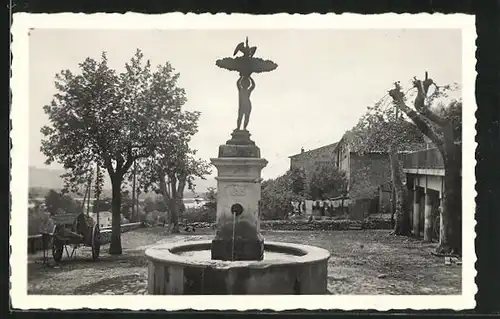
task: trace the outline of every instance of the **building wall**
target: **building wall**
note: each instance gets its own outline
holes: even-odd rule
[[[342,169],[346,174],[347,179],[349,179],[350,175],[350,152],[349,145],[344,143],[341,143],[336,150],[336,153],[337,165],[341,171]]]
[[[381,196],[380,187],[391,180],[391,176],[389,159],[387,154],[381,154],[373,153],[362,155],[351,152],[348,157],[349,165],[349,196],[351,200],[350,211],[351,218],[356,219],[361,219],[372,213],[378,213],[383,209],[390,207],[391,195],[384,194],[388,196]]]
[[[391,176],[389,159],[387,154],[374,154],[374,153],[362,155],[351,153],[350,156],[349,194],[351,198],[370,198],[376,195],[381,185],[391,181]]]
[[[111,227],[112,221],[112,213],[110,212],[99,212],[99,223],[98,223],[100,228],[109,227]],[[90,213],[90,217],[96,222],[97,218],[97,213]]]
[[[290,169],[299,168],[304,169],[306,176],[310,176],[316,165],[320,163],[327,162],[336,162],[336,155],[335,151],[336,143],[298,154],[290,157],[291,162]]]

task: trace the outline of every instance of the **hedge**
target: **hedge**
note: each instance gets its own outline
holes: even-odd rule
[[[380,219],[372,219],[360,221],[356,221],[345,219],[341,220],[314,220],[310,221],[306,220],[276,220],[262,221],[260,225],[262,229],[272,230],[295,231],[301,231],[312,230],[321,231],[344,230],[349,230],[350,228],[359,226],[363,229],[392,229],[392,225],[390,220]]]

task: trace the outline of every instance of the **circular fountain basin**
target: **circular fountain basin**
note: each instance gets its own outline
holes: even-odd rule
[[[211,260],[211,241],[196,241],[162,245],[146,249],[146,255],[149,261],[148,266],[148,293],[153,295],[202,294],[222,295],[227,294],[248,294],[252,295],[271,294],[327,294],[327,264],[330,254],[327,250],[312,246],[278,242],[264,242],[264,257],[262,261],[231,261]]]

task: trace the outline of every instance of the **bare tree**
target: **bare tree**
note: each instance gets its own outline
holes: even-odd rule
[[[440,243],[436,251],[438,254],[461,254],[461,215],[462,211],[461,202],[461,145],[455,142],[456,138],[455,133],[454,124],[452,120],[440,115],[429,107],[431,101],[440,95],[443,88],[436,85],[426,71],[424,81],[413,78],[413,85],[417,90],[417,95],[414,101],[414,109],[407,105],[405,101],[405,95],[402,91],[399,82],[395,82],[395,87],[388,92],[392,98],[396,107],[405,113],[414,123],[418,127],[420,131],[430,139],[440,152],[443,158],[445,171],[442,207],[442,226],[440,239]],[[428,96],[429,88],[435,86],[434,92]]]

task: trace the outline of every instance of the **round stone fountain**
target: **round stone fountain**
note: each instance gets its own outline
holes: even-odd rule
[[[232,134],[232,138],[219,147],[219,156],[210,160],[218,170],[217,183],[217,232],[213,241],[201,241],[159,246],[146,250],[146,255],[149,261],[148,270],[148,293],[154,295],[177,294],[250,294],[254,295],[267,294],[327,294],[327,262],[330,256],[327,250],[311,246],[278,242],[265,242],[260,232],[259,215],[259,204],[261,193],[261,170],[267,165],[267,161],[260,157],[260,150],[250,138],[250,133],[246,130],[251,106],[249,98],[255,84],[250,77],[251,72],[264,72],[274,70],[277,66],[274,62],[253,57],[256,47],[248,47],[248,43],[240,43],[236,49],[242,52],[243,56],[218,60],[216,64],[224,69],[240,71],[240,78],[237,83],[239,91],[239,107],[237,127]],[[243,115],[245,117],[244,128],[240,129]]]

